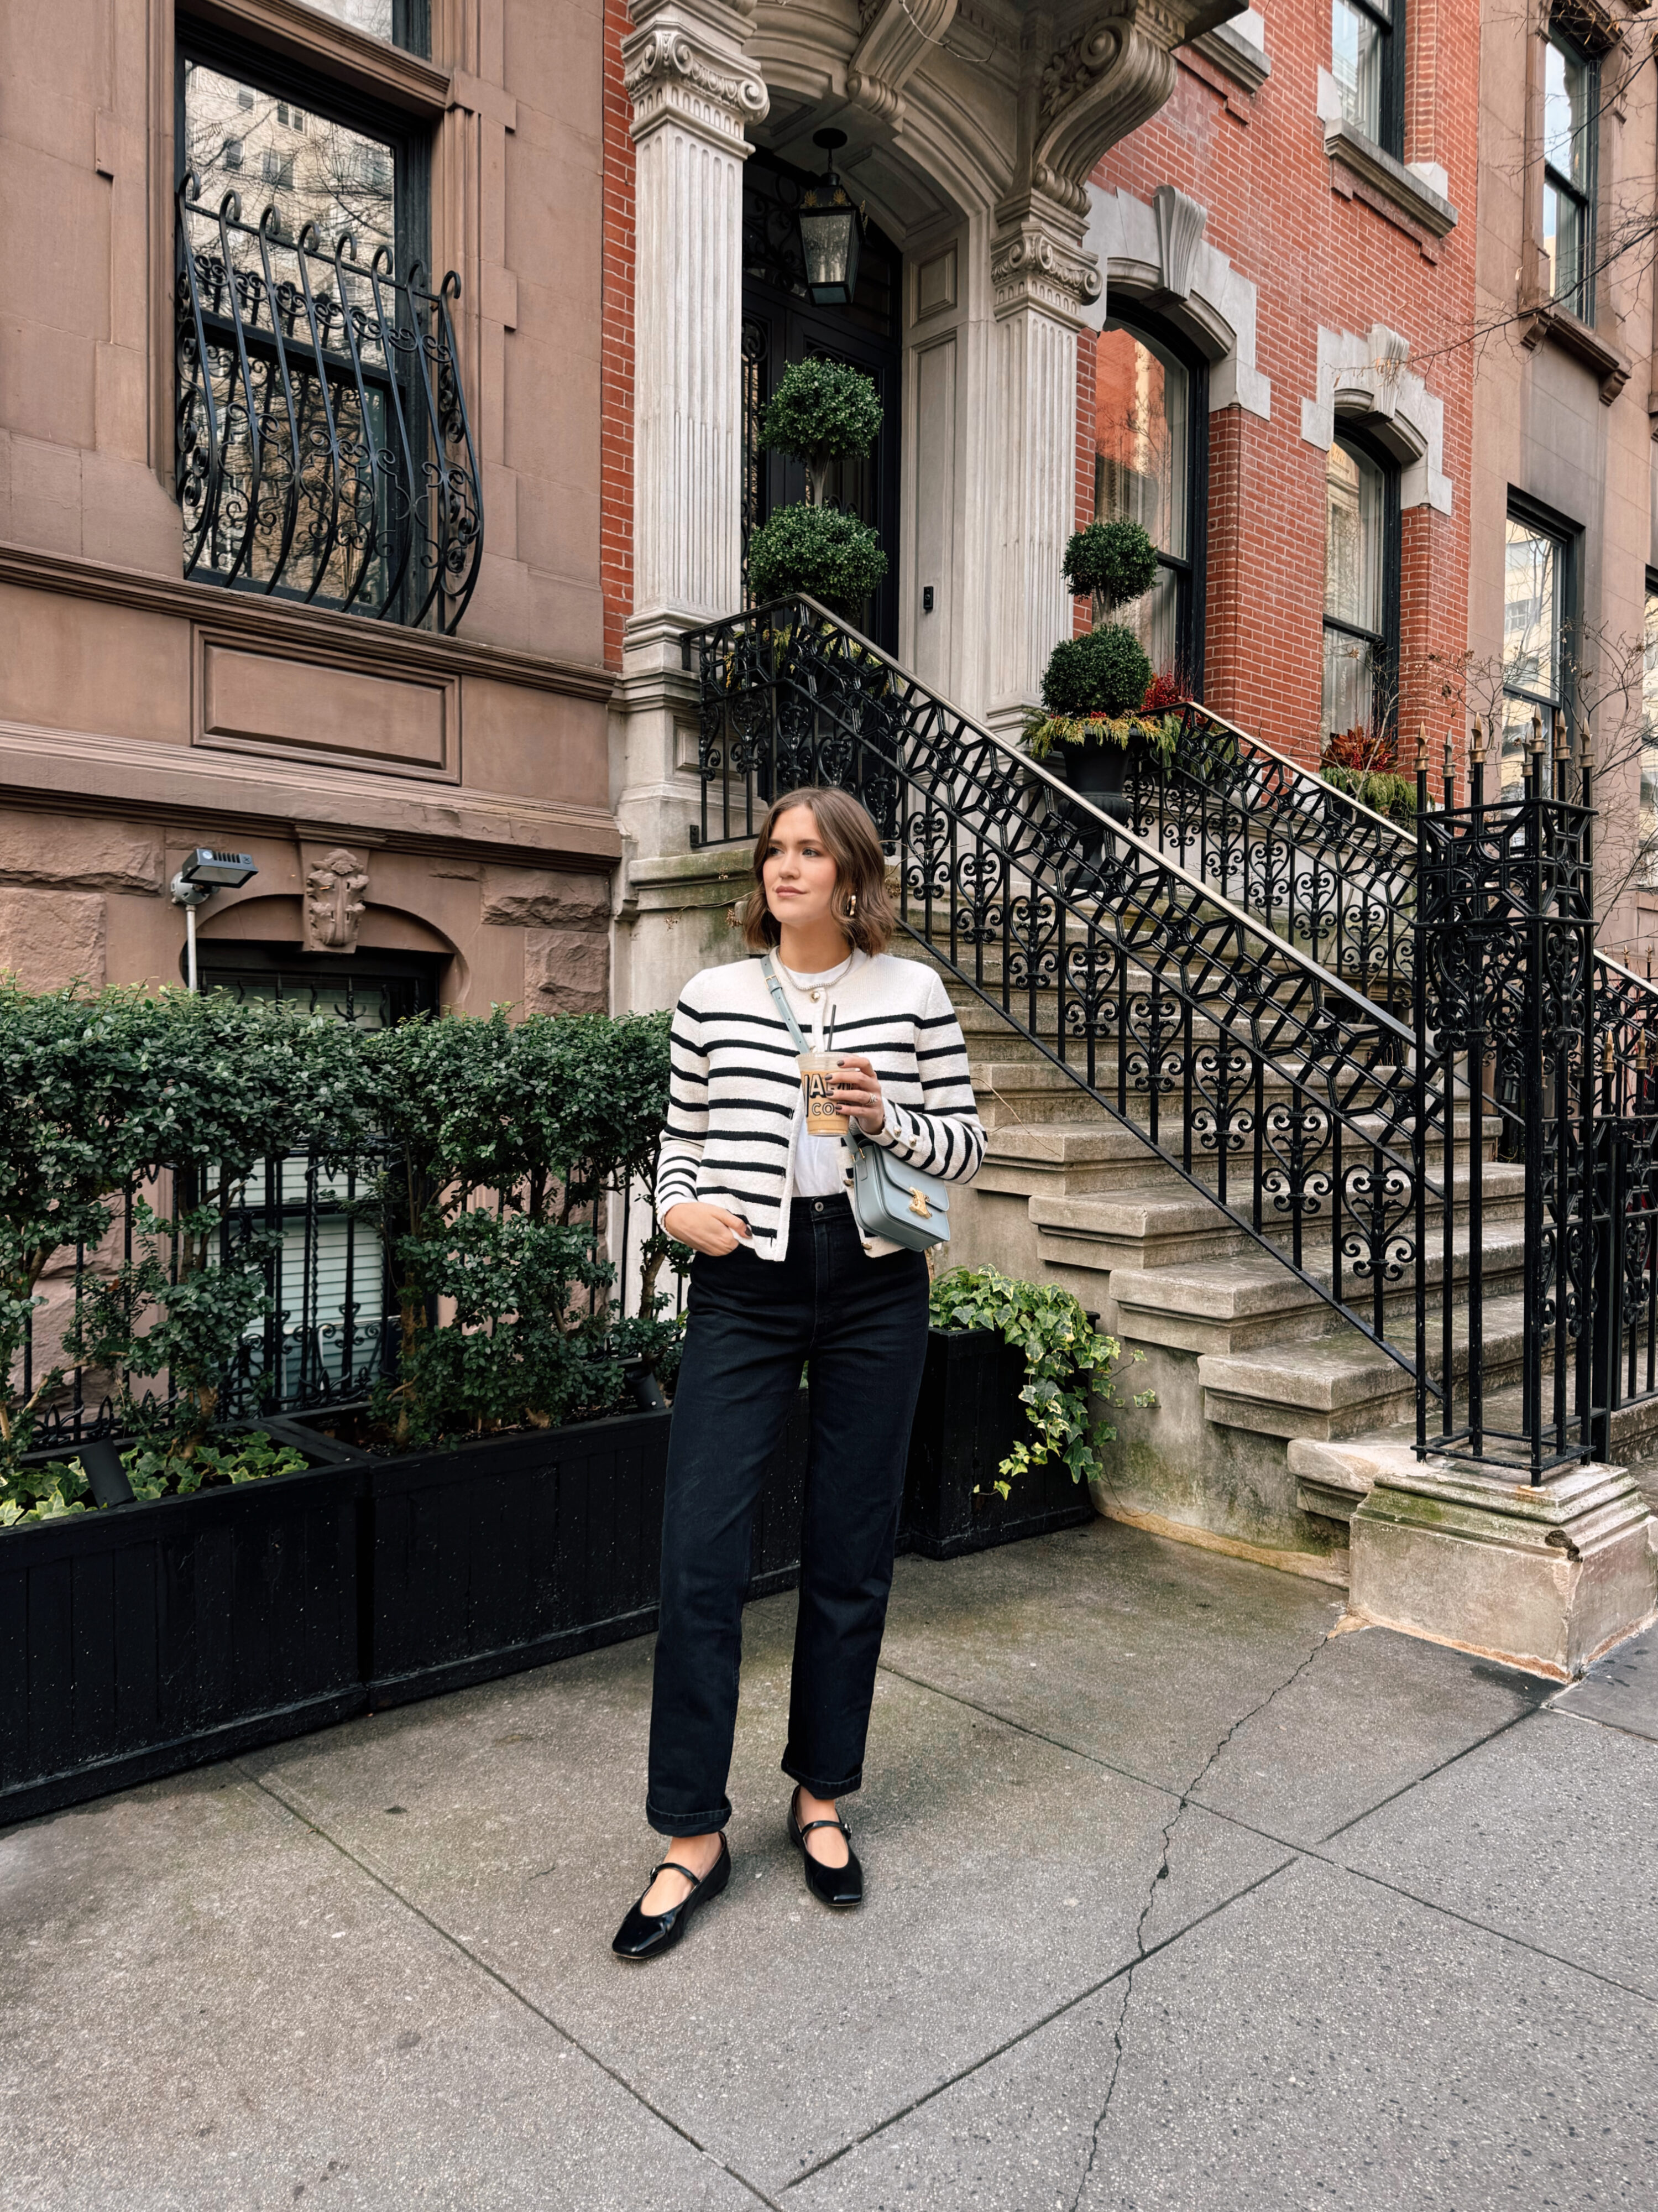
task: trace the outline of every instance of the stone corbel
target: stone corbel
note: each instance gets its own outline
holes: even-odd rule
[[[738,42],[671,1],[661,8],[636,7],[634,12],[641,26],[623,42],[624,86],[635,111],[630,132],[636,144],[670,121],[700,135],[727,150],[746,154],[745,128],[765,118],[769,106],[764,81],[749,68]]]
[[[1038,118],[1029,167],[1029,185],[1079,217],[1087,213],[1086,181],[1102,155],[1161,108],[1172,89],[1175,71],[1173,49],[1192,33],[1188,24],[1160,5],[1144,5],[1097,17],[1090,27],[1051,54],[1042,73],[1038,90]]]
[[[929,50],[940,45],[957,12],[957,0],[876,0],[859,12],[862,34],[848,66],[846,85],[850,97],[896,129],[903,120],[902,87]]]

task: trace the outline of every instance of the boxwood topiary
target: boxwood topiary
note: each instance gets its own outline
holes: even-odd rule
[[[1156,546],[1142,526],[1131,520],[1096,521],[1070,538],[1064,557],[1064,574],[1074,595],[1090,594],[1097,610],[1123,605],[1140,598],[1156,580],[1158,564]]]
[[[884,410],[872,379],[847,363],[811,357],[787,367],[764,410],[760,428],[761,442],[765,450],[783,452],[799,460],[808,471],[808,501],[818,504],[823,496],[823,478],[829,463],[840,458],[862,458],[869,453],[881,428]]]
[[[874,589],[887,572],[887,558],[872,528],[854,516],[833,508],[797,504],[778,509],[750,539],[749,555],[750,588],[756,604],[803,592],[837,610],[855,605]]]
[[[1051,653],[1043,678],[1042,700],[1050,714],[1070,715],[1096,714],[1120,716],[1139,708],[1153,674],[1149,659],[1134,633],[1123,625],[1109,625],[1060,642]]]

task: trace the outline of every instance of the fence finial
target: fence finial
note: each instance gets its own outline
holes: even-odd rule
[[[1469,761],[1470,766],[1485,763],[1485,743],[1480,718],[1477,715],[1473,719],[1473,727],[1469,741]]]

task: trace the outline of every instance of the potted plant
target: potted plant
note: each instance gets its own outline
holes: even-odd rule
[[[1149,744],[1171,752],[1179,722],[1158,708],[1146,709],[1155,683],[1149,659],[1132,629],[1103,617],[1144,593],[1157,576],[1156,549],[1140,525],[1121,520],[1095,523],[1073,536],[1066,550],[1065,574],[1075,594],[1089,594],[1095,627],[1054,647],[1043,676],[1042,710],[1029,717],[1025,732],[1026,745],[1035,759],[1051,759],[1074,789],[1108,816],[1126,820],[1132,811],[1125,788],[1133,757]]]
[[[912,1442],[902,1523],[905,1548],[944,1559],[1091,1520],[1090,1484],[1102,1474],[1099,1447],[1116,1436],[1100,1409],[1117,1403],[1113,1376],[1122,1355],[1119,1340],[1097,1330],[1075,1296],[1055,1284],[1023,1282],[988,1268],[951,1270],[936,1281],[931,1292],[929,1344]],[[1155,1398],[1145,1392],[1131,1402],[1149,1407]]]
[[[805,471],[806,500],[779,507],[750,538],[748,555],[750,592],[756,603],[805,592],[850,622],[887,573],[887,557],[872,527],[828,500],[829,474],[836,461],[868,456],[882,428],[883,408],[872,378],[844,362],[811,357],[786,368],[762,415],[759,434],[764,450],[781,452],[799,461]]]
[[[1398,772],[1396,734],[1391,730],[1370,728],[1362,724],[1327,736],[1321,754],[1320,775],[1333,789],[1411,829],[1417,815],[1415,784]],[[1329,802],[1335,818],[1345,823],[1353,821],[1352,807],[1339,799]]]

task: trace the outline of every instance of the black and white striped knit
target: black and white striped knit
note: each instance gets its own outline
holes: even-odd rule
[[[756,958],[707,969],[692,978],[677,1003],[671,1028],[671,1098],[655,1190],[659,1220],[676,1204],[695,1200],[717,1206],[748,1224],[757,1257],[780,1261],[786,1253],[796,1145],[805,1124],[795,1047]],[[986,1141],[970,1085],[966,1048],[954,1010],[937,972],[914,961],[885,955],[857,960],[832,993],[837,1006],[834,1049],[869,1057],[882,1086],[887,1117],[875,1140],[917,1168],[950,1182],[969,1182],[981,1165]],[[864,1248],[874,1257],[902,1249],[886,1239],[870,1238]],[[851,1147],[842,1140],[842,1170],[849,1190],[852,1178]]]

